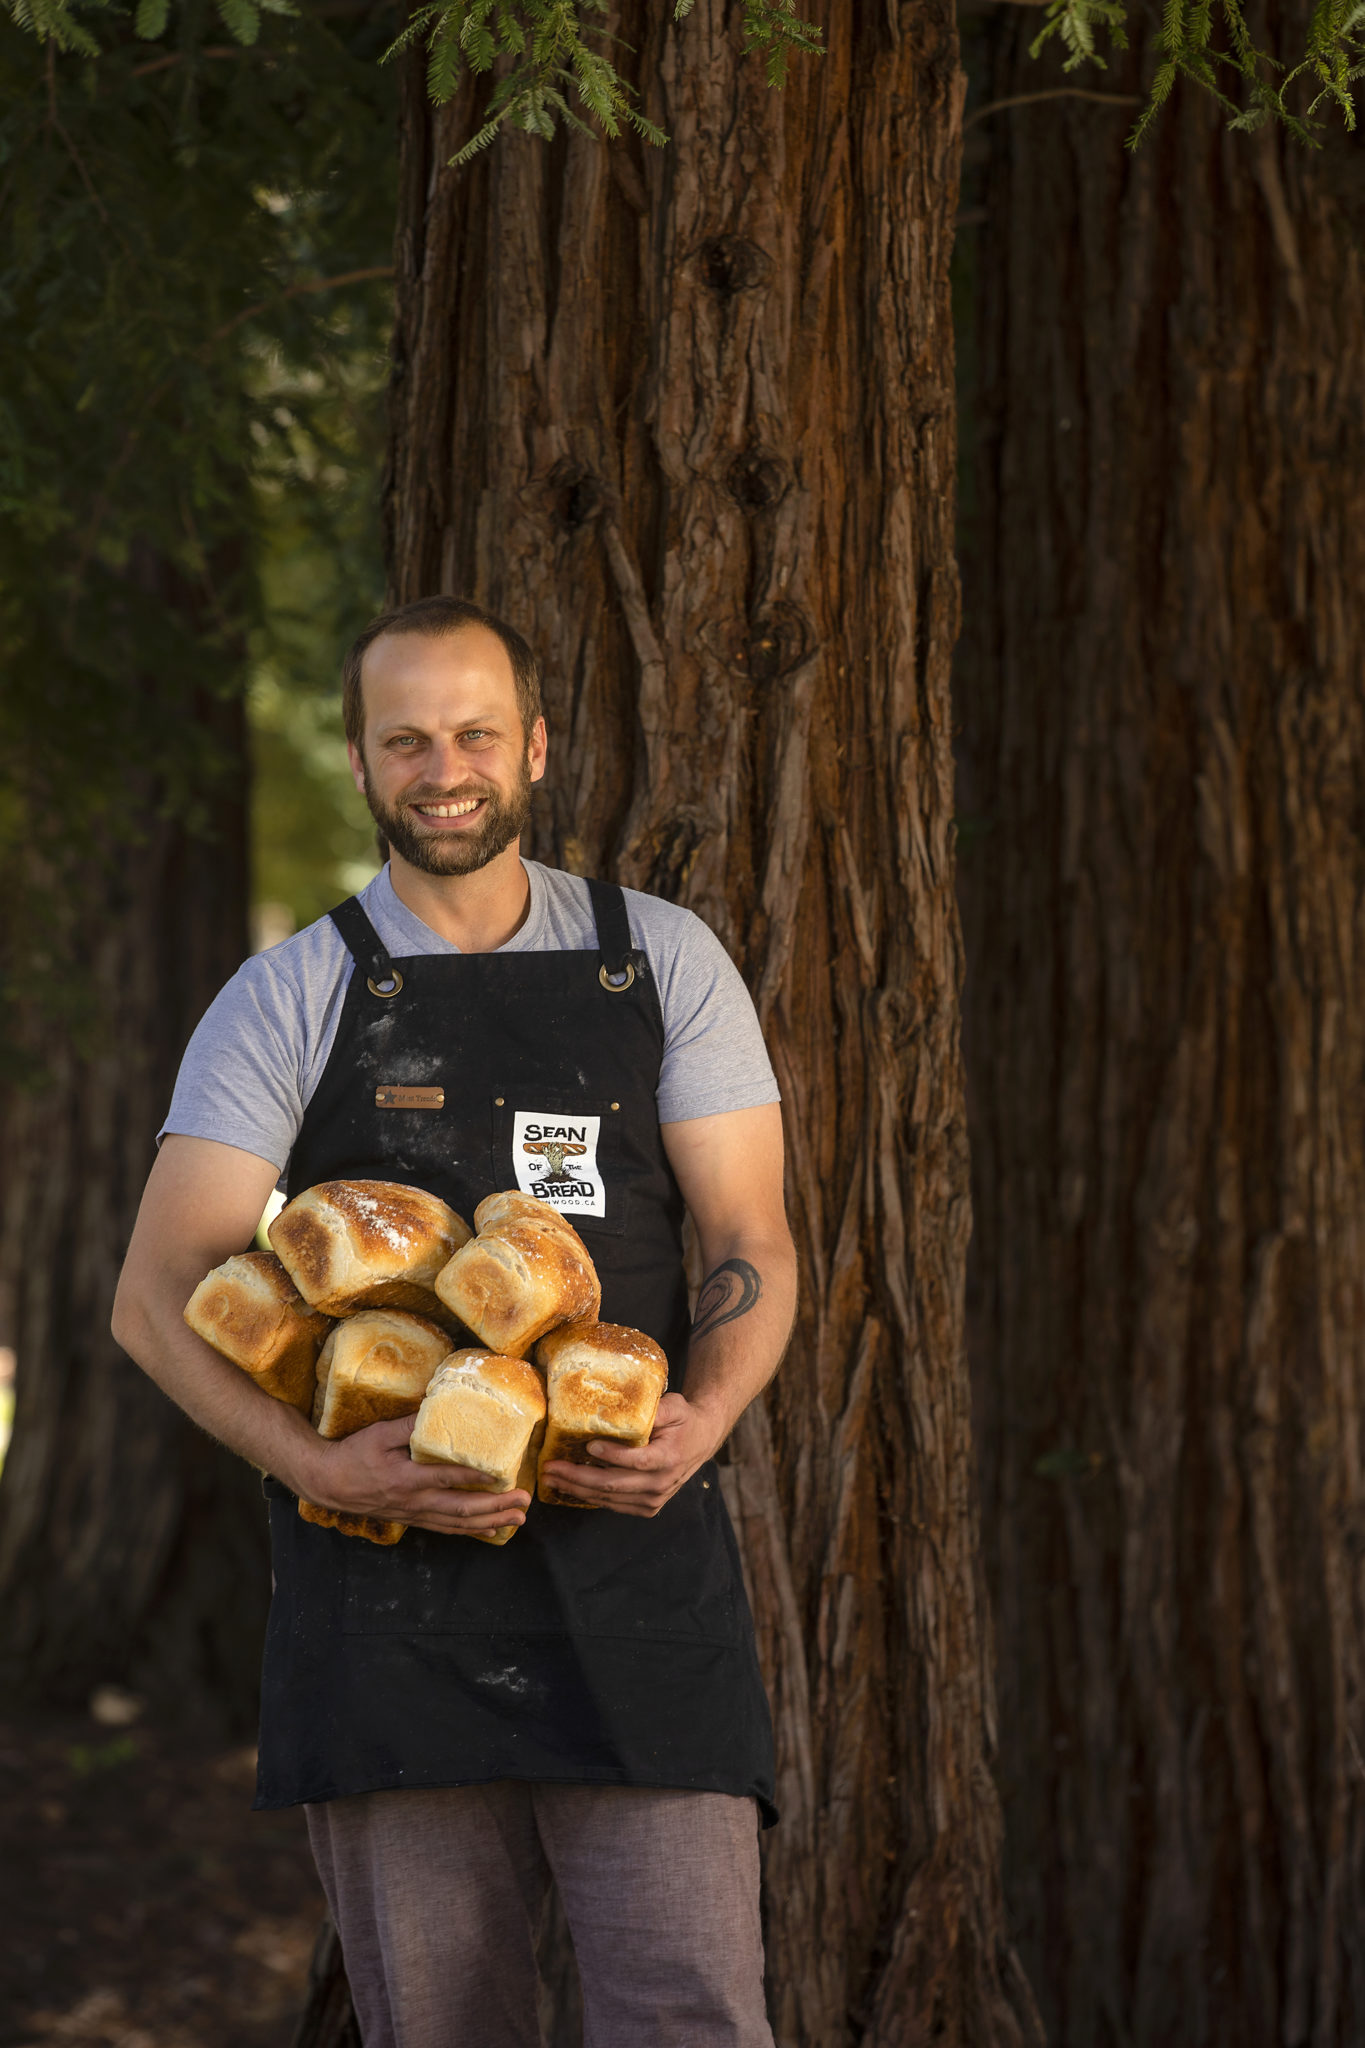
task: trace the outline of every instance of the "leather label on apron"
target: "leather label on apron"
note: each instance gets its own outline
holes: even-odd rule
[[[440,1110],[445,1106],[445,1088],[388,1084],[380,1084],[375,1090],[375,1104],[377,1108],[394,1108]]]
[[[597,1158],[601,1116],[515,1111],[513,1119],[512,1149],[514,1166],[520,1190],[549,1204],[562,1213],[601,1217],[606,1215],[606,1193]]]

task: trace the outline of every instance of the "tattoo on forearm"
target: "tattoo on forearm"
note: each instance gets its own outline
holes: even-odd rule
[[[713,1270],[701,1284],[691,1335],[694,1342],[710,1334],[722,1325],[745,1315],[757,1304],[762,1295],[762,1281],[754,1266],[744,1259],[726,1260]]]

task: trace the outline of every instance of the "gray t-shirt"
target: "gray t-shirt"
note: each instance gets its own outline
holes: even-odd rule
[[[186,1050],[163,1132],[215,1140],[269,1160],[283,1175],[308,1102],[320,1081],[334,1042],[353,962],[332,920],[326,916],[291,938],[246,961],[206,1011]],[[646,955],[660,994],[666,1038],[657,1095],[659,1120],[665,1123],[774,1103],[780,1098],[751,999],[736,968],[711,930],[692,913],[648,894],[624,891],[633,942]],[[527,918],[502,952],[581,950],[597,944],[587,882],[566,872],[524,861],[531,893]],[[434,932],[398,899],[386,865],[358,897],[391,957],[456,954],[460,949]]]

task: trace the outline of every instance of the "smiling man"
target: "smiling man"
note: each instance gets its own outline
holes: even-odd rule
[[[708,928],[674,905],[524,861],[519,850],[547,749],[536,660],[520,634],[470,603],[435,597],[382,616],[360,637],[344,665],[344,717],[353,771],[390,849],[390,862],[357,899],[242,968],[207,1013],[189,1048],[129,1251],[114,1317],[117,1339],[195,1420],[267,1473],[276,1582],[263,1676],[259,1806],[301,1804],[342,1942],[366,2048],[531,2048],[538,2038],[534,1942],[549,1880],[557,1880],[575,1943],[593,2048],[771,2044],[763,2005],[756,1824],[772,1815],[771,1737],[736,1551],[714,1455],[777,1365],[792,1323],[796,1264],[783,1210],[781,1111],[755,1015],[737,972]],[[326,1178],[381,1178],[428,1187],[466,1216],[495,1189],[543,1190],[586,1240],[603,1282],[602,1317],[648,1331],[669,1353],[670,1379],[648,1447],[595,1446],[593,1465],[552,1465],[555,1486],[598,1514],[478,1491],[467,1472],[411,1462],[408,1419],[327,1443],[189,1333],[180,1311],[200,1277],[246,1243],[278,1177],[291,1195]],[[384,1550],[299,1519],[295,1498],[411,1525],[401,1544]],[[690,1325],[680,1235],[685,1209],[694,1221],[706,1275]],[[520,1531],[504,1549],[457,1539],[511,1523]],[[426,1089],[431,1108],[388,1107],[396,1085]]]

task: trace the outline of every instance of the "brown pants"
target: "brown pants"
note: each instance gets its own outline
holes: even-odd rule
[[[535,1940],[552,1878],[560,1890],[583,1986],[586,2048],[773,2048],[764,2006],[755,1806],[745,1797],[687,1791],[500,1782],[482,1786],[363,1794],[307,1807],[311,1845],[340,1937],[365,2048],[539,2048]]]

